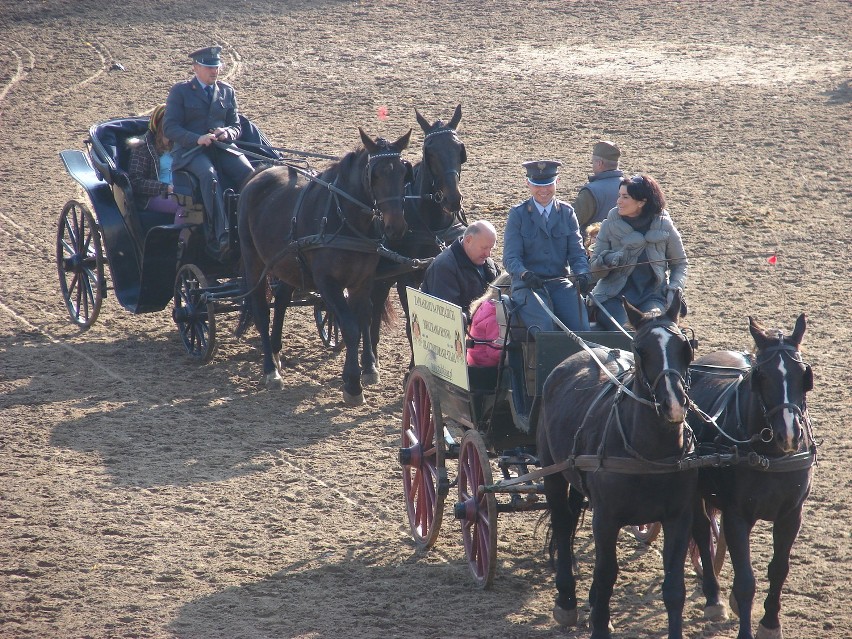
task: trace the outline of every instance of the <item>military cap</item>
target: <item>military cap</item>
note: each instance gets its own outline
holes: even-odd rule
[[[612,141],[599,141],[594,145],[592,153],[593,156],[606,160],[613,161],[618,161],[620,157],[620,150]]]
[[[559,167],[563,164],[561,162],[552,160],[538,160],[536,161],[529,161],[522,164],[527,173],[527,180],[534,185],[544,186],[552,184],[557,180]]]
[[[191,53],[189,56],[195,63],[208,67],[216,67],[221,66],[222,62],[221,56],[222,46],[211,46],[199,49]]]

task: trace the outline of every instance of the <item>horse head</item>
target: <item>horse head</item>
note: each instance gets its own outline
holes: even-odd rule
[[[659,416],[673,425],[680,427],[685,420],[689,401],[687,393],[688,387],[689,366],[694,356],[693,342],[684,334],[678,325],[682,294],[678,288],[666,310],[660,314],[652,312],[644,313],[633,306],[625,299],[623,303],[629,319],[636,331],[633,346],[636,377],[634,385],[639,384],[639,391],[648,396],[655,405]]]
[[[380,137],[374,140],[359,127],[359,131],[367,156],[363,185],[372,201],[373,208],[378,211],[381,218],[383,235],[391,239],[400,239],[405,233],[407,228],[403,208],[405,184],[412,180],[411,165],[400,158],[402,151],[406,149],[410,140],[412,129],[392,143]]]
[[[762,419],[751,420],[753,433],[747,434],[757,436],[763,443],[775,445],[784,454],[797,452],[806,438],[806,393],[813,388],[813,375],[811,367],[803,361],[800,350],[802,339],[806,329],[806,317],[803,312],[797,319],[792,335],[787,337],[779,330],[765,328],[749,316],[749,329],[755,343],[754,363],[749,374],[749,380],[752,396],[758,405],[756,409],[762,412]]]
[[[461,166],[467,159],[465,147],[455,131],[461,118],[461,105],[458,104],[451,119],[446,125],[441,119],[431,124],[415,109],[416,119],[424,133],[423,158],[421,165],[421,185],[425,192],[431,192],[433,200],[445,214],[454,216],[461,211],[463,197],[459,189]]]

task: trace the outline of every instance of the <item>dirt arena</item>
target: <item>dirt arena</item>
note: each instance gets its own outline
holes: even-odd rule
[[[423,137],[414,117],[415,106],[429,119],[449,118],[458,102],[464,106],[460,132],[469,156],[461,180],[469,220],[485,217],[501,228],[508,209],[525,195],[521,161],[546,157],[563,161],[559,197],[571,200],[588,172],[591,144],[604,137],[621,145],[623,168],[659,178],[689,254],[689,321],[701,342],[700,351],[750,348],[747,315],[790,332],[799,313],[807,311],[806,358],[816,371],[810,409],[822,448],[783,600],[782,620],[786,639],[845,639],[852,636],[852,471],[850,465],[849,275],[852,150],[852,4],[833,0],[766,2],[502,0],[498,2],[335,0],[263,2],[256,0],[115,3],[69,0],[0,1],[0,130],[8,147],[0,164],[0,638],[55,638],[511,638],[538,639],[586,634],[558,629],[550,618],[555,589],[534,515],[500,516],[498,573],[493,591],[478,591],[468,574],[458,527],[449,509],[437,548],[418,554],[408,532],[396,454],[407,349],[401,324],[384,336],[380,351],[384,382],[367,390],[367,405],[352,410],[341,403],[341,356],[323,348],[306,308],[289,315],[285,346],[292,360],[282,393],[261,389],[258,341],[233,337],[234,316],[221,317],[219,354],[201,368],[184,355],[169,311],[131,316],[110,293],[96,325],[83,334],[70,324],[59,293],[55,262],[56,220],[65,202],[83,195],[58,161],[61,149],[80,148],[91,124],[113,117],[146,114],[190,71],[188,51],[215,42],[225,47],[224,77],[238,92],[241,109],[281,146],[341,155],[358,143],[356,126],[392,139],[415,127],[408,159],[418,161]],[[619,549],[622,569],[614,596],[613,619],[619,638],[665,637],[660,542],[644,548],[624,533]],[[690,638],[735,637],[736,622],[704,623],[699,583],[688,570],[685,633]],[[759,523],[752,540],[759,587],[754,625],[762,612],[771,537],[768,525]],[[588,519],[579,533],[582,593],[589,587],[593,547]],[[721,578],[727,594],[732,576],[727,563]]]

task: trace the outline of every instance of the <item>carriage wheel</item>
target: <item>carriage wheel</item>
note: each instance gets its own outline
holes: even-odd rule
[[[711,555],[714,572],[718,576],[724,563],[727,546],[721,521],[721,511],[705,504],[705,508],[710,521],[711,535]],[[690,539],[688,554],[696,573],[699,577],[703,577],[703,569],[698,548],[692,539]]]
[[[203,291],[207,288],[207,280],[199,268],[193,264],[186,264],[181,267],[176,277],[174,296],[173,318],[178,328],[180,336],[188,354],[202,363],[210,362],[217,348],[215,336],[215,306],[213,301],[209,301]]]
[[[479,494],[479,487],[493,484],[492,468],[482,436],[478,431],[470,430],[463,435],[460,447],[458,475],[458,502],[455,507],[455,515],[461,522],[462,536],[469,567],[478,586],[482,588],[489,588],[492,584],[496,568],[497,538],[497,507],[495,495],[491,493]]]
[[[426,367],[417,366],[410,372],[405,390],[402,420],[401,447],[398,456],[403,469],[403,486],[411,532],[418,547],[422,549],[432,548],[437,538],[443,516],[444,500],[449,491],[449,485],[444,456],[443,423],[440,403],[432,375]]]
[[[343,346],[339,324],[336,320],[335,316],[325,305],[321,300],[314,303],[314,316],[319,335],[324,345],[335,350],[340,350]]]
[[[59,218],[56,246],[56,258],[60,287],[71,321],[84,330],[88,328],[96,321],[107,289],[104,274],[104,258],[100,234],[96,221],[87,206],[75,200],[65,203]]]
[[[647,544],[651,544],[658,537],[661,530],[661,522],[654,522],[648,524],[629,526],[628,529],[638,541]]]

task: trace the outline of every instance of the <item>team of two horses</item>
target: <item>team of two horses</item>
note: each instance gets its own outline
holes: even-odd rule
[[[710,556],[710,531],[702,498],[720,509],[734,572],[732,604],[740,616],[739,639],[751,638],[751,608],[756,585],[750,563],[749,536],[757,519],[773,521],[774,555],[769,567],[770,588],[757,636],[762,639],[780,639],[780,592],[789,569],[789,553],[799,529],[803,504],[809,490],[816,452],[804,398],[812,386],[812,374],[798,351],[807,325],[802,314],[790,338],[749,321],[756,348],[753,360],[732,352],[713,353],[693,362],[693,344],[678,327],[679,294],[663,314],[644,314],[624,302],[636,334],[632,354],[598,348],[572,356],[553,371],[544,387],[543,414],[538,433],[538,451],[542,465],[558,465],[563,469],[544,478],[545,492],[551,510],[558,594],[553,616],[563,626],[578,622],[573,542],[585,499],[591,505],[596,554],[590,597],[592,638],[611,637],[610,602],[617,574],[616,539],[622,526],[661,520],[664,532],[664,596],[670,639],[682,637],[682,613],[685,600],[684,563],[691,534],[701,553],[707,617],[719,618],[725,613]],[[345,344],[344,400],[351,405],[363,402],[362,379],[377,378],[378,314],[394,281],[402,288],[409,277],[416,285],[419,272],[379,272],[379,243],[410,257],[432,257],[463,231],[459,179],[466,152],[455,131],[462,113],[459,106],[449,123],[430,123],[416,113],[424,133],[423,160],[412,169],[401,157],[410,140],[411,131],[392,142],[360,133],[363,146],[318,176],[305,176],[289,167],[272,167],[252,177],[241,192],[238,230],[254,318],[262,339],[267,386],[282,386],[278,362],[284,313],[295,289],[316,289],[338,321]],[[743,460],[721,469],[688,464],[696,450],[711,443]],[[271,336],[268,306],[260,279],[267,270],[278,278]],[[403,206],[407,183],[415,186],[409,190],[410,206]]]
[[[239,201],[238,224],[245,279],[255,325],[260,333],[264,356],[263,369],[267,386],[281,388],[280,359],[284,314],[296,289],[317,291],[339,324],[346,351],[343,375],[344,402],[353,406],[364,402],[362,383],[378,382],[377,353],[379,317],[396,273],[375,284],[382,246],[410,258],[435,256],[440,250],[441,241],[461,209],[459,182],[461,165],[466,159],[465,150],[455,131],[462,114],[460,105],[447,125],[440,120],[431,125],[416,111],[417,120],[424,132],[423,160],[413,167],[400,156],[409,144],[411,131],[393,142],[371,138],[359,129],[363,147],[350,153],[316,177],[288,166],[269,167],[250,178],[243,188]],[[269,307],[261,280],[269,272],[279,281],[274,296],[275,311],[270,332]],[[415,204],[404,207],[406,186],[413,184],[418,195],[408,197]]]
[[[773,557],[768,567],[769,590],[756,636],[760,639],[781,639],[780,594],[789,570],[790,551],[800,528],[803,504],[810,490],[816,448],[806,406],[806,395],[813,385],[811,368],[802,361],[800,347],[806,326],[805,314],[799,317],[792,335],[765,329],[750,317],[749,326],[756,348],[752,356],[726,351],[709,354],[693,362],[693,345],[678,327],[679,294],[664,314],[644,314],[624,302],[630,320],[636,331],[632,356],[601,348],[572,355],[551,373],[545,385],[537,447],[542,465],[553,465],[560,470],[544,477],[545,493],[551,513],[558,593],[553,617],[564,626],[578,623],[573,543],[585,498],[591,506],[596,561],[589,596],[592,638],[611,638],[610,602],[617,573],[616,542],[621,527],[661,520],[664,532],[663,560],[665,575],[662,588],[670,639],[682,638],[682,615],[685,602],[684,563],[691,533],[702,557],[706,619],[719,620],[726,616],[712,562],[710,528],[703,501],[719,509],[735,575],[730,603],[740,617],[738,639],[752,639],[751,610],[756,586],[750,558],[750,534],[757,520],[773,521]],[[732,459],[725,467],[705,467],[694,453],[707,451]]]

